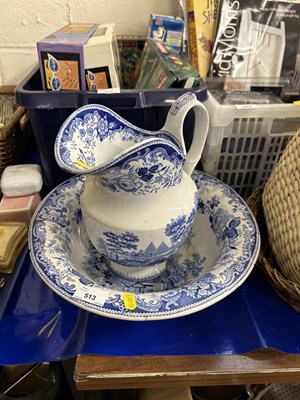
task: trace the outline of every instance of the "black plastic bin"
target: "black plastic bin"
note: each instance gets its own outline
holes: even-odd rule
[[[54,144],[56,136],[62,124],[73,111],[86,104],[101,104],[112,109],[128,121],[137,126],[152,131],[159,130],[164,125],[167,113],[172,103],[183,93],[189,91],[194,92],[200,102],[204,102],[207,98],[207,90],[204,80],[200,87],[192,89],[162,89],[158,90],[124,89],[121,93],[107,94],[99,94],[89,91],[72,91],[53,92],[43,91],[39,69],[37,68],[16,87],[16,102],[28,110],[44,174],[44,181],[46,188],[50,190],[71,176],[60,169],[56,163],[54,155]],[[187,148],[191,144],[194,120],[193,111],[188,113],[184,125],[184,132]]]

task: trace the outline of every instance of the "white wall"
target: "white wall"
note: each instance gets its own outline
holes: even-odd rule
[[[38,63],[36,47],[37,42],[68,23],[73,22],[90,22],[94,23],[115,22],[118,35],[146,34],[150,14],[178,15],[178,0],[172,0],[49,0],[0,0],[0,15],[1,19],[0,30],[0,85],[14,85],[20,82],[32,69]]]

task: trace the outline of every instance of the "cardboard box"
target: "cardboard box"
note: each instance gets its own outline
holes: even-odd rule
[[[101,90],[113,88],[119,90],[120,86],[120,64],[115,35],[115,25],[112,23],[108,24],[70,24],[42,40],[37,43],[38,52],[40,67],[43,89],[51,91],[70,90]]]
[[[18,257],[23,248],[26,244],[28,239],[28,226],[26,223],[22,222],[11,221],[3,222],[0,221],[0,273],[9,274],[13,271],[17,262]],[[4,310],[3,306],[1,312]],[[1,376],[0,381],[1,383]],[[1,387],[0,390],[1,393]]]
[[[179,54],[170,46],[152,39],[147,39],[144,49],[141,61],[138,68],[136,88],[158,89],[171,87],[176,88],[192,88],[200,85],[200,76],[198,72],[191,64],[187,58]]]
[[[121,69],[122,83],[122,87],[126,89],[133,88],[135,87],[135,73],[137,66],[140,61],[142,55],[145,42],[146,38],[143,36],[118,36],[117,40],[119,52]]]
[[[120,90],[120,61],[117,44],[115,33],[115,24],[101,24],[91,36],[84,46],[84,64],[87,86],[87,90],[98,90],[112,88]]]
[[[149,38],[160,41],[165,42],[167,45],[172,46],[178,53],[181,49],[182,45],[184,26],[184,22],[182,18],[178,17],[159,15],[153,14],[150,16],[149,27]]]
[[[36,193],[31,195],[16,197],[9,197],[3,196],[0,202],[0,221],[11,221],[24,222],[29,224],[32,216],[35,210],[41,201],[40,193]]]
[[[98,25],[97,24],[85,23],[70,23],[56,32],[55,35],[56,37],[67,38],[67,37],[71,38],[80,37],[88,39],[93,33],[96,29]]]

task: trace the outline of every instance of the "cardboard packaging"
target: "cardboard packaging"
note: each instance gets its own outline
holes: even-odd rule
[[[42,83],[43,89],[49,91],[72,90],[93,90],[93,91],[109,89],[120,89],[120,63],[115,34],[115,26],[112,22],[107,24],[70,24],[42,40],[37,43],[37,47],[39,59]]]
[[[0,202],[0,221],[13,221],[29,223],[34,212],[38,205],[41,201],[40,193],[34,193],[36,194],[26,196],[14,197],[9,197],[3,196]]]
[[[27,225],[23,222],[18,222],[10,221],[8,222],[0,222],[0,273],[10,274],[13,270],[17,259],[21,251],[27,242],[28,234],[28,229]]]
[[[149,21],[149,38],[160,41],[164,42],[168,45],[171,46],[178,52],[182,49],[182,45],[184,26],[184,22],[182,18],[178,17],[160,15],[152,14]]]
[[[192,88],[200,85],[201,79],[198,72],[190,63],[188,59],[175,51],[172,47],[160,42],[151,39],[147,39],[144,49],[141,61],[138,68],[136,88],[158,89],[163,88]]]
[[[133,88],[135,87],[135,73],[137,66],[140,61],[142,54],[146,38],[143,36],[124,36],[118,36],[117,40],[119,52],[121,69],[122,83],[122,87],[126,89]]]

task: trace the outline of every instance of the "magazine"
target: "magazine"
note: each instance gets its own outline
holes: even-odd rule
[[[214,77],[257,78],[293,77],[295,73],[299,45],[300,27],[300,1],[278,1],[258,0],[254,2],[250,0],[220,0],[218,11],[210,72],[210,76]]]

